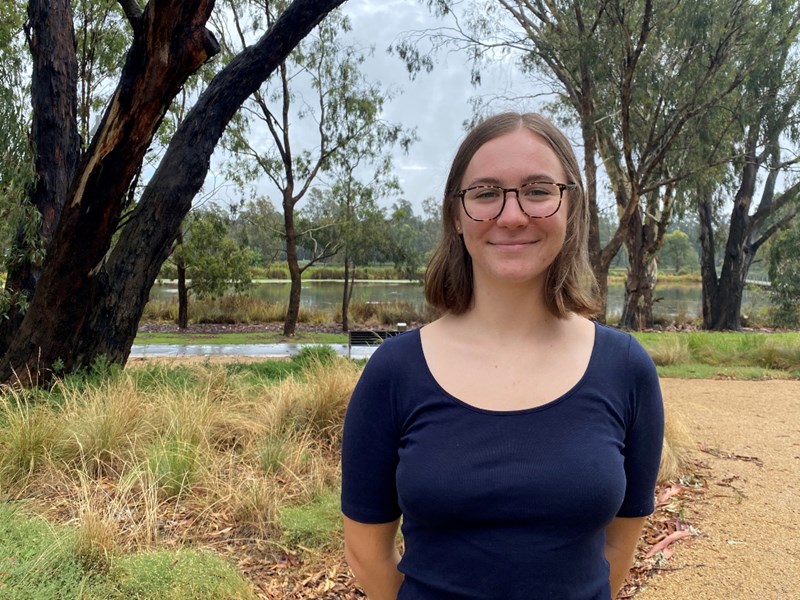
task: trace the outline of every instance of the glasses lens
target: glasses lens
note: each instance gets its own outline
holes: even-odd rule
[[[466,190],[464,194],[464,206],[465,210],[470,217],[477,220],[488,220],[493,219],[498,216],[502,209],[503,205],[503,191],[501,188],[492,186],[479,186]]]
[[[519,190],[519,201],[522,208],[525,213],[532,217],[541,218],[550,216],[556,212],[560,206],[561,196],[561,190],[556,184],[545,182],[535,182],[522,186]]]

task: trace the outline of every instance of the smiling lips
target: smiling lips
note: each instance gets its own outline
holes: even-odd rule
[[[489,245],[513,249],[513,248],[525,246],[530,245],[537,243],[537,240],[509,240],[503,241],[489,242]]]

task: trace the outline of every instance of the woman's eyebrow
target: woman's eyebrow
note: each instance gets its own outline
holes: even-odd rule
[[[477,185],[489,185],[503,187],[502,182],[497,178],[490,176],[481,176],[471,181],[466,187],[469,187]],[[537,182],[546,182],[551,183],[555,181],[555,178],[550,175],[542,173],[534,173],[536,174],[531,174],[521,180],[522,181],[521,185],[526,183]]]

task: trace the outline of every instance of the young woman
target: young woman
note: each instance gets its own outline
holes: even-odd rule
[[[564,134],[537,114],[504,113],[486,120],[469,133],[456,153],[446,185],[443,204],[443,235],[429,265],[425,285],[426,300],[445,314],[438,321],[386,341],[370,359],[352,397],[344,425],[342,502],[346,558],[370,600],[520,599],[609,600],[617,594],[629,570],[646,515],[651,514],[663,433],[663,407],[654,363],[631,336],[588,320],[597,310],[587,255],[588,212],[577,160]],[[401,521],[405,549],[401,559],[395,540]]]

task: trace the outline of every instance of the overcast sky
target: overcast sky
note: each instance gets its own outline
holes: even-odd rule
[[[439,201],[451,160],[459,143],[465,134],[464,123],[473,117],[469,97],[495,90],[502,91],[520,80],[511,62],[482,71],[482,89],[477,89],[470,84],[470,67],[464,55],[454,53],[438,55],[433,73],[420,73],[414,81],[410,80],[402,59],[387,53],[387,47],[398,42],[403,33],[450,25],[452,22],[435,18],[420,0],[351,0],[343,5],[343,12],[351,19],[352,30],[342,38],[344,42],[358,45],[367,51],[374,46],[374,54],[366,59],[363,69],[369,80],[380,82],[383,88],[401,92],[384,106],[384,117],[387,121],[400,123],[410,129],[416,129],[419,140],[412,145],[407,156],[398,150],[394,156],[395,171],[403,190],[402,196],[412,202],[416,212],[421,213],[422,201],[429,196]],[[265,179],[257,183],[260,193],[268,196],[277,207],[279,200],[274,189]],[[541,106],[497,105],[497,109],[535,110]],[[264,136],[264,143],[269,143],[265,132],[255,131],[254,137]],[[388,207],[395,198],[386,198],[382,204]]]
[[[387,54],[386,49],[399,40],[403,33],[453,25],[451,20],[435,18],[420,0],[349,0],[342,9],[352,21],[353,29],[349,34],[359,45],[375,47],[375,53],[365,67],[366,73],[384,86],[401,89],[404,93],[386,105],[385,119],[416,129],[419,139],[412,147],[407,156],[397,152],[395,166],[405,197],[419,208],[423,199],[433,196],[439,202],[452,158],[458,145],[466,133],[464,124],[472,118],[471,96],[494,90],[503,91],[514,82],[515,70],[511,62],[482,70],[482,89],[476,89],[470,82],[470,67],[464,54],[442,53],[436,57],[436,65],[432,73],[421,73],[411,82],[405,66],[398,56]],[[509,105],[496,104],[497,110],[508,109]],[[536,107],[515,105],[514,109],[531,109]]]

